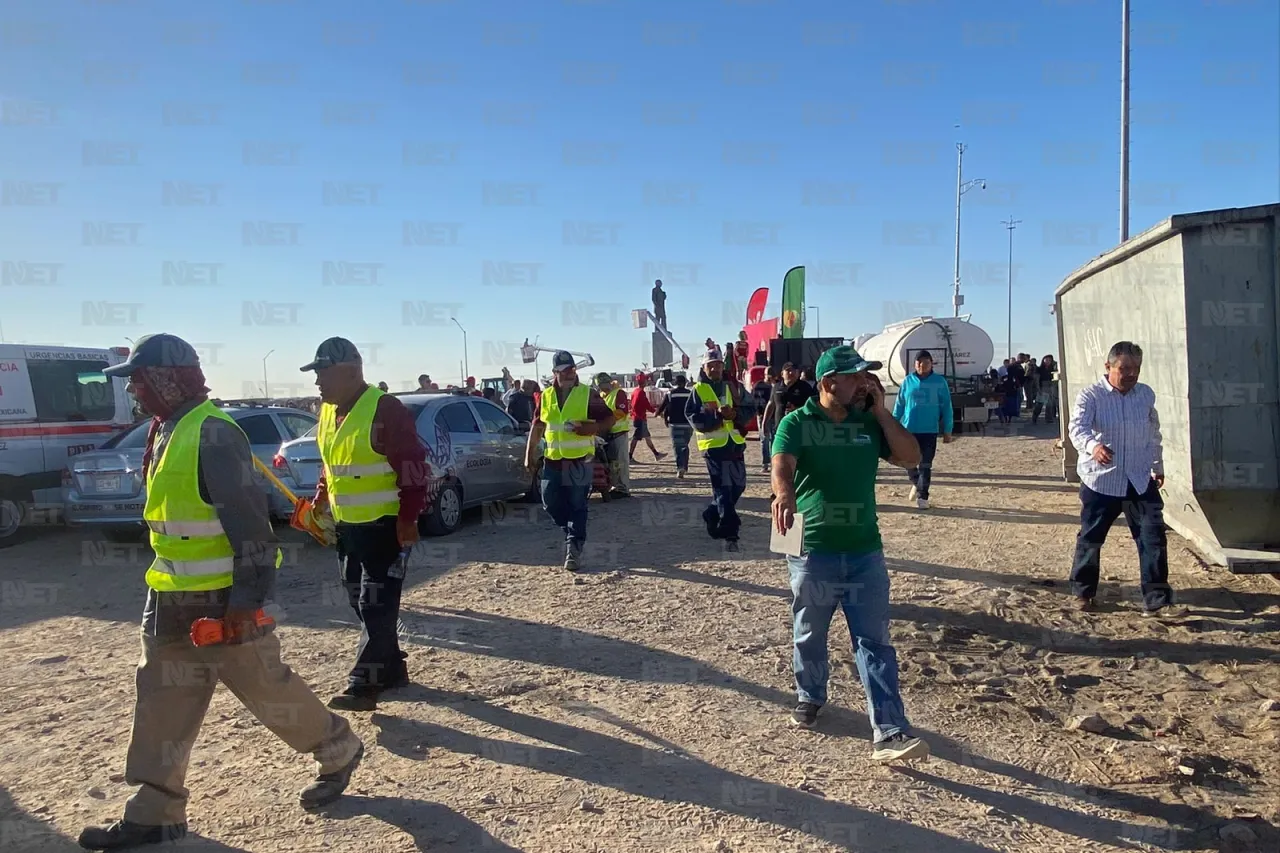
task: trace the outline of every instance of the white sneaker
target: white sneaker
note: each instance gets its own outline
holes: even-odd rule
[[[913,485],[910,489],[908,497],[908,500],[916,500],[918,495],[918,491],[917,486]]]
[[[917,498],[916,503],[917,509],[924,510],[929,508],[929,500],[922,498]]]

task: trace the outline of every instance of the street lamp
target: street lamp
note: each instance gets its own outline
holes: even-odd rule
[[[467,334],[465,329],[455,317],[451,317],[452,322],[459,328],[462,333],[463,339],[463,379],[462,383],[465,387],[466,381],[466,376],[469,375],[469,363],[467,351]]]
[[[815,337],[821,337],[820,332],[820,312],[818,306],[805,306],[806,312],[813,311],[815,315]]]
[[[1012,308],[1012,287],[1013,265],[1013,231],[1022,220],[1014,220],[1011,215],[1009,220],[1001,221],[1009,233],[1009,258],[1008,281],[1008,301],[1006,354],[1012,356],[1011,316]]]
[[[271,350],[262,359],[263,368],[264,390],[264,400],[269,399],[269,386],[267,372],[267,361],[269,357],[275,350]]]
[[[1130,0],[1122,0],[1122,35],[1121,96],[1121,136],[1120,141],[1121,155],[1120,178],[1120,242],[1126,241],[1129,236],[1129,171],[1130,161],[1129,154],[1130,76]]]
[[[953,304],[955,317],[960,317],[960,306],[964,303],[960,293],[960,246],[961,224],[961,199],[964,194],[975,186],[985,191],[986,185],[986,180],[982,178],[970,180],[966,183],[963,179],[963,155],[966,149],[965,144],[957,142],[957,179],[955,229],[955,254]]]

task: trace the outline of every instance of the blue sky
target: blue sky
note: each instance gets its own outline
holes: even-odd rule
[[[750,292],[768,285],[775,317],[785,270],[806,263],[822,334],[854,336],[909,313],[949,314],[954,250],[955,141],[966,142],[965,176],[989,181],[963,197],[964,306],[1004,350],[1008,235],[1000,220],[1022,220],[1015,233],[1014,348],[1041,354],[1056,349],[1047,306],[1062,278],[1118,240],[1119,0],[804,2],[757,0],[645,3],[626,0],[348,3],[252,0],[183,4],[121,0],[6,3],[0,33],[0,176],[6,183],[0,214],[0,320],[6,341],[115,346],[150,331],[172,331],[200,344],[217,394],[239,395],[260,379],[265,355],[273,394],[288,394],[308,379],[297,372],[323,338],[340,333],[365,347],[370,377],[399,387],[424,370],[441,380],[458,376],[464,325],[472,375],[524,374],[514,348],[525,338],[592,354],[605,369],[630,370],[646,360],[646,332],[631,329],[629,310],[646,306],[655,274],[667,281],[669,326],[687,348],[734,336]],[[1262,0],[1137,0],[1133,14],[1132,229],[1135,234],[1173,213],[1280,201],[1280,5]]]

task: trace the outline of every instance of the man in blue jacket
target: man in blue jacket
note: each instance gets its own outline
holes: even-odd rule
[[[921,451],[921,460],[918,466],[909,469],[909,477],[912,484],[910,499],[915,499],[918,509],[928,509],[932,468],[940,430],[945,444],[953,440],[953,409],[949,387],[945,378],[933,372],[933,360],[929,350],[920,350],[915,361],[915,371],[906,378],[901,385],[894,406],[893,417],[915,436]]]
[[[687,403],[686,414],[694,429],[698,447],[705,459],[713,493],[712,503],[702,513],[709,537],[726,541],[726,551],[738,552],[740,519],[736,511],[736,504],[746,488],[745,437],[753,411],[753,400],[742,384],[725,373],[723,357],[718,349],[710,349],[704,355],[700,374]]]

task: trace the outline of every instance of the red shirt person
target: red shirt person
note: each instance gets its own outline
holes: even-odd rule
[[[648,420],[648,415],[656,411],[648,398],[646,387],[651,380],[648,376],[641,375],[637,377],[640,382],[632,392],[630,400],[630,413],[633,424],[633,434],[629,451],[629,461],[635,464],[634,453],[637,446],[642,438],[657,461],[665,458],[666,454],[658,451],[654,445],[650,436]]]

